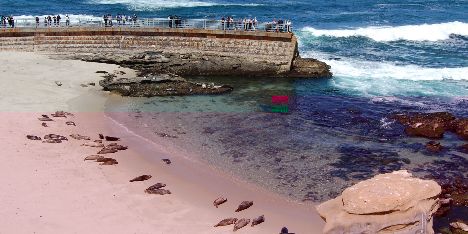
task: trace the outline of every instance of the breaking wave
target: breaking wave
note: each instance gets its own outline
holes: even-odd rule
[[[255,4],[251,3],[243,4],[227,4],[219,3],[208,1],[204,1],[170,0],[169,1],[163,0],[90,0],[89,4],[90,3],[95,4],[121,4],[127,6],[130,10],[141,11],[154,10],[168,8],[198,7],[223,6],[259,6],[263,4]]]
[[[445,40],[449,39],[451,35],[455,35],[468,36],[468,23],[455,21],[453,22],[434,24],[411,25],[390,27],[369,27],[350,29],[336,29],[332,30],[316,29],[312,27],[306,27],[301,30],[303,31],[311,33],[315,36],[348,37],[359,36],[367,37],[377,41],[395,41],[399,40],[418,41],[432,41]]]

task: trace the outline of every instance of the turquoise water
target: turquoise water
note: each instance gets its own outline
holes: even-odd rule
[[[445,148],[440,154],[429,153],[424,146],[428,139],[406,137],[401,127],[388,117],[393,113],[415,111],[419,112],[450,111],[458,117],[468,117],[468,2],[464,0],[406,0],[308,1],[172,0],[128,0],[42,1],[9,0],[1,2],[0,15],[10,14],[20,18],[51,14],[71,14],[73,18],[98,17],[107,13],[137,14],[141,17],[166,17],[173,14],[188,18],[220,19],[223,15],[236,18],[255,17],[261,21],[283,18],[292,20],[295,33],[299,40],[301,56],[318,58],[332,66],[333,79],[306,80],[208,78],[204,77],[192,78],[196,80],[229,84],[235,88],[231,94],[219,96],[168,97],[123,99],[108,106],[110,115],[148,138],[161,141],[157,133],[162,132],[177,136],[172,142],[186,148],[206,161],[247,180],[299,201],[322,201],[335,196],[351,184],[379,173],[400,169],[408,169],[420,176],[432,176],[441,181],[451,181],[458,177],[468,182],[468,155],[460,151],[459,146],[466,142],[449,133],[440,141]],[[270,113],[273,95],[289,95],[288,113]]]

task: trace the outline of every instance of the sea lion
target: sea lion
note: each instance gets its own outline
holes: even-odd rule
[[[264,215],[262,215],[254,219],[253,220],[251,224],[252,227],[259,224],[263,223],[265,220]]]
[[[169,159],[162,159],[162,161],[169,165],[170,163],[171,165],[171,160]]]
[[[44,121],[41,125],[44,127],[48,127],[48,126]]]
[[[236,218],[227,218],[222,220],[217,224],[213,226],[215,227],[222,226],[226,226],[231,225],[236,223],[238,219]]]
[[[75,126],[77,125],[72,121],[68,121],[67,120],[66,125]]]
[[[220,197],[216,199],[213,203],[213,204],[217,209],[218,207],[218,206],[228,201],[227,200],[227,199],[223,197]]]
[[[83,136],[79,134],[72,134],[69,136],[77,140],[91,140],[91,138],[87,136]]]
[[[109,149],[105,147],[104,148],[100,150],[97,154],[104,154],[115,153],[119,151],[115,149]]]
[[[239,220],[235,223],[233,231],[237,231],[237,230],[242,228],[244,227],[250,223],[250,219],[247,219],[243,218]]]
[[[87,142],[81,145],[82,146],[97,147],[104,147],[104,144],[95,142]]]
[[[148,180],[149,179],[153,177],[150,175],[140,175],[142,176],[135,177],[135,178],[130,180],[129,182],[142,181]]]
[[[37,136],[33,135],[27,135],[27,137],[26,135],[27,139],[32,140],[41,140],[41,138]]]
[[[235,212],[239,212],[243,210],[247,209],[253,205],[253,201],[243,201],[238,207],[235,211]]]
[[[117,137],[105,136],[105,140],[108,141],[118,141],[121,139]]]
[[[87,160],[96,160],[101,159],[101,161],[104,157],[105,156],[97,155],[92,155],[85,157],[85,160],[84,158],[85,162]]]
[[[105,138],[104,137],[103,134],[99,134],[99,137],[101,140]]]
[[[151,194],[156,194],[161,195],[170,194],[172,193],[168,190],[164,189],[155,189],[151,190],[145,190],[146,193]]]

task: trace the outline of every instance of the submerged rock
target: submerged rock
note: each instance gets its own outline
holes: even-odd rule
[[[161,74],[146,77],[126,78],[115,79],[115,76],[111,75],[107,75],[104,80],[100,81],[100,85],[104,88],[105,91],[110,91],[118,93],[123,96],[141,97],[164,96],[179,96],[186,95],[209,94],[220,94],[232,91],[232,87],[225,85],[218,86],[213,84],[201,84],[187,81],[179,76],[170,74]]]
[[[437,112],[433,113],[422,113],[402,114],[398,114],[392,117],[395,119],[405,127],[405,133],[411,136],[416,136],[429,138],[434,139],[438,139],[443,137],[445,131],[452,129],[452,121],[456,120],[453,115],[447,112]]]
[[[404,170],[391,173],[377,175],[371,179],[359,183],[345,190],[341,196],[318,205],[317,209],[320,215],[326,222],[323,232],[326,233],[418,233],[418,231],[424,233],[433,233],[432,226],[432,217],[440,205],[438,197],[441,192],[441,187],[434,181],[415,178],[411,174]]]

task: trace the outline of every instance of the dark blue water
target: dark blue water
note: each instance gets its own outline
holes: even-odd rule
[[[143,99],[124,99],[108,106],[116,118],[149,138],[161,140],[155,132],[163,132],[178,136],[174,143],[187,148],[209,162],[246,179],[298,200],[321,201],[335,196],[351,184],[379,173],[408,168],[421,176],[433,175],[446,180],[457,178],[467,179],[468,155],[458,150],[461,144],[466,143],[453,134],[448,134],[440,141],[446,148],[439,154],[429,153],[424,146],[428,139],[406,137],[401,127],[388,117],[393,113],[412,111],[424,112],[449,111],[459,117],[468,117],[468,1],[441,0],[345,1],[322,0],[318,1],[281,1],[273,0],[259,1],[219,0],[209,1],[171,0],[134,0],[42,1],[9,0],[1,2],[0,15],[14,15],[18,18],[51,14],[71,14],[73,18],[98,17],[106,13],[136,14],[142,17],[166,17],[173,14],[188,18],[220,19],[223,15],[236,18],[255,17],[262,22],[280,18],[292,20],[295,34],[299,37],[301,56],[318,58],[330,64],[335,78],[326,80],[282,80],[268,79],[248,80],[200,77],[196,80],[223,82],[236,87],[232,94],[220,96],[172,97]],[[288,113],[269,113],[272,95],[289,95]]]

